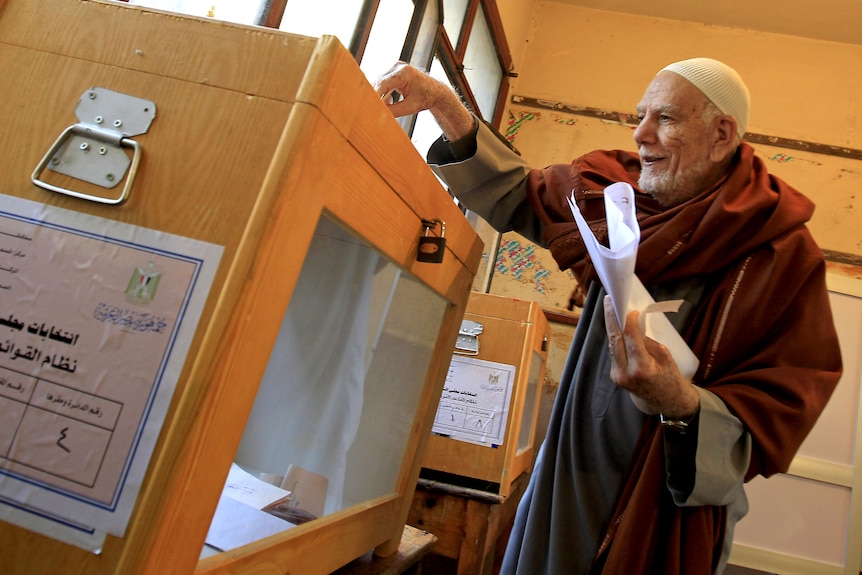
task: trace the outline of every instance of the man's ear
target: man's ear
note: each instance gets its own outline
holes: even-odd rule
[[[737,123],[736,119],[729,115],[720,115],[716,120],[713,144],[710,156],[710,159],[715,162],[720,162],[735,151],[737,138]]]

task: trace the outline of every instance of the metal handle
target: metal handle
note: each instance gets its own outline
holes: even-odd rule
[[[78,198],[105,204],[116,205],[121,204],[127,200],[135,178],[140,159],[141,151],[140,145],[132,139],[124,138],[111,138],[110,135],[102,134],[91,127],[74,124],[64,130],[36,167],[31,176],[31,181],[36,185],[42,188]],[[133,155],[124,186],[121,195],[117,198],[107,198],[56,186],[39,179],[51,159],[63,145],[73,134],[78,134],[110,140],[116,145],[133,149]]]

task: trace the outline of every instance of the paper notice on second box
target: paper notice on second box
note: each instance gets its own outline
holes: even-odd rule
[[[460,440],[490,447],[496,447],[503,444],[512,391],[515,380],[515,366],[481,360],[469,357],[453,356],[433,426],[432,432]]]

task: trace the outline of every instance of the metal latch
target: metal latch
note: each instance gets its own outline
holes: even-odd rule
[[[470,320],[463,320],[461,324],[455,346],[455,352],[464,355],[478,355],[479,351],[479,340],[478,336],[483,332],[483,324]]]
[[[115,205],[123,203],[128,197],[134,181],[142,152],[141,146],[129,137],[147,133],[156,113],[156,105],[150,101],[99,87],[93,87],[86,91],[79,100],[75,112],[79,122],[65,129],[42,159],[30,178],[34,184],[48,190],[96,202]],[[125,178],[125,184],[120,196],[113,198],[79,192],[49,184],[39,179],[46,167],[51,170],[108,189],[114,188]],[[131,159],[123,148],[131,148],[133,152]]]

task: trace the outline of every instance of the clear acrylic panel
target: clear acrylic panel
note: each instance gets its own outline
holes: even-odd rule
[[[533,415],[536,407],[536,403],[538,396],[538,388],[541,384],[540,378],[543,372],[544,361],[541,355],[537,352],[533,352],[529,370],[527,386],[522,414],[522,418],[519,432],[517,452],[519,454],[533,446],[534,426],[535,421]]]
[[[396,491],[407,444],[448,301],[353,234],[324,215],[319,222],[281,326],[235,459],[236,466],[249,476],[267,481],[291,493],[289,497],[268,514],[299,524]],[[230,488],[230,477],[222,500]]]

